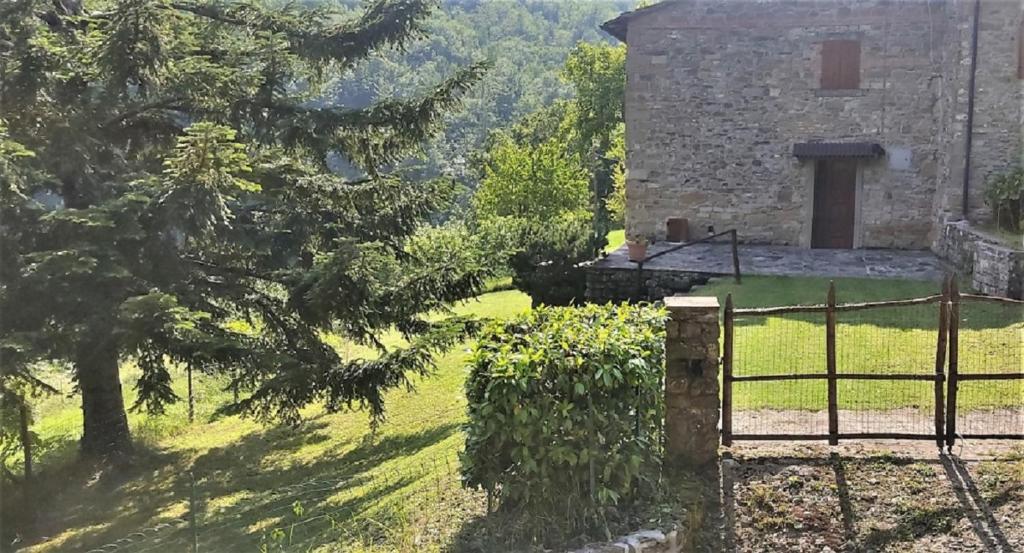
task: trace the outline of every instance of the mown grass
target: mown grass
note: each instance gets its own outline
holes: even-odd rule
[[[233,417],[210,421],[211,413],[232,396],[220,378],[197,376],[197,422],[188,424],[184,402],[172,406],[163,417],[134,413],[129,418],[141,452],[131,466],[105,474],[72,462],[82,420],[76,398],[48,397],[39,405],[34,430],[41,436],[38,535],[49,537],[29,551],[83,550],[108,543],[163,522],[173,522],[188,513],[193,477],[198,501],[200,547],[206,551],[314,550],[323,551],[431,551],[456,542],[462,550],[493,551],[494,543],[483,540],[485,497],[459,486],[457,454],[463,443],[465,361],[470,345],[466,344],[441,357],[434,375],[416,380],[414,392],[396,391],[387,395],[388,420],[372,434],[366,414],[358,412],[327,414],[316,408],[307,409],[307,421],[298,427],[281,427]],[[747,371],[823,370],[823,338],[821,321],[794,319],[739,322],[736,348]],[[841,321],[841,360],[880,369],[888,356],[919,358],[920,364],[903,370],[935,370],[924,358],[934,354],[934,322],[925,310],[878,321]],[[748,278],[741,287],[721,279],[693,292],[723,296],[732,291],[738,307],[823,302],[827,279]],[[910,281],[837,280],[840,301],[880,300],[925,295],[935,292],[935,286]],[[457,308],[457,312],[503,319],[530,308],[529,298],[515,290],[490,292]],[[848,388],[842,383],[839,400],[848,408],[906,405],[932,396],[895,396],[889,383],[872,383],[872,388]],[[806,401],[820,390],[789,388],[773,392],[736,389],[737,404],[748,407],[817,408]],[[119,548],[119,553],[184,550],[192,537],[187,525],[157,532],[163,542],[149,538]],[[963,315],[969,329],[995,325],[999,336],[1020,340],[1020,328],[997,316],[973,309]],[[967,370],[991,369],[987,354],[966,352],[981,345],[960,348]],[[176,373],[175,390],[184,398],[186,382]],[[125,366],[125,382],[130,382],[134,367]],[[910,383],[924,389],[931,394],[929,383]],[[133,392],[126,388],[126,400],[133,401]],[[1016,393],[1002,382],[1003,393]]]
[[[607,244],[605,248],[605,253],[609,253],[614,251],[623,245],[626,241],[624,229],[610,231],[607,237]]]
[[[307,421],[297,428],[270,426],[237,417],[209,420],[213,411],[232,396],[221,379],[203,375],[196,378],[197,421],[189,425],[184,401],[172,406],[163,417],[134,413],[128,416],[141,452],[134,465],[117,474],[102,475],[71,463],[82,420],[78,403],[69,398],[49,397],[39,407],[39,422],[34,427],[46,445],[40,451],[42,482],[38,493],[46,499],[39,532],[50,538],[30,551],[56,551],[88,549],[187,514],[193,474],[201,508],[200,542],[207,551],[259,551],[262,542],[273,549],[304,550],[310,544],[341,542],[349,546],[379,542],[403,549],[417,539],[426,544],[440,542],[438,532],[459,530],[459,512],[479,514],[481,497],[459,489],[456,453],[463,442],[459,426],[465,418],[464,365],[468,350],[467,344],[439,358],[435,374],[415,381],[415,392],[396,391],[387,395],[388,420],[372,434],[367,415],[360,412],[327,414],[316,408],[307,409]],[[516,290],[487,293],[456,308],[457,313],[504,319],[529,308],[529,298]],[[170,551],[187,543],[191,534],[184,528],[168,532]],[[185,398],[185,381],[179,370],[174,383],[177,394]],[[437,504],[416,506],[413,500],[445,503],[444,513],[437,513]],[[339,524],[348,514],[361,513],[360,523]],[[131,381],[133,367],[124,370],[125,382]],[[300,486],[322,480],[311,491]],[[432,519],[432,514],[443,515],[444,525]],[[126,401],[134,400],[134,394],[126,388]],[[274,529],[289,531],[281,540]],[[293,527],[293,522],[316,519]]]
[[[937,304],[906,307],[889,307],[837,314],[837,372],[858,374],[934,374],[939,316]],[[794,314],[778,316],[737,315],[734,339],[734,375],[825,374],[826,370],[824,314]],[[1019,307],[967,301],[961,307],[960,320],[959,373],[1018,373],[1024,371],[1024,315]],[[747,277],[740,286],[722,278],[693,293],[719,296],[722,305],[730,292],[737,308],[826,303],[828,281],[817,278]],[[934,409],[934,383],[925,381],[839,380],[836,393],[840,409],[865,410],[902,408]],[[736,409],[786,409],[819,410],[827,407],[826,382],[822,380],[735,383],[734,398]],[[924,282],[866,279],[843,279],[836,282],[838,304],[921,297],[939,293],[938,285]],[[992,381],[983,386],[965,386],[957,404],[965,411],[1019,406],[1024,398],[1024,380]]]

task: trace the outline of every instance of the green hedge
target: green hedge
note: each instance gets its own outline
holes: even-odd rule
[[[604,524],[611,507],[629,503],[652,490],[660,468],[663,402],[664,310],[647,305],[589,306],[577,307],[541,307],[515,319],[491,326],[483,334],[471,359],[471,373],[466,385],[469,407],[466,448],[461,462],[465,483],[488,490],[502,508],[570,525],[565,530]]]

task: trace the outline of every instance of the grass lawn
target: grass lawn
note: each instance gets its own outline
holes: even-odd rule
[[[837,372],[842,373],[895,374],[933,374],[935,369],[938,305],[926,305],[840,313],[837,317]],[[824,314],[795,314],[780,316],[737,316],[734,338],[734,375],[825,373],[825,335]],[[973,302],[962,305],[960,321],[959,373],[1018,373],[1024,371],[1024,318],[1019,307]],[[740,286],[727,279],[719,279],[693,293],[718,296],[724,306],[725,295],[732,293],[736,308],[800,304],[824,304],[827,293],[827,279],[813,278],[746,277]],[[934,409],[934,384],[926,381],[882,381],[840,380],[837,385],[839,408],[852,410],[916,408],[929,413]],[[822,380],[735,383],[734,400],[737,409],[796,409],[819,410],[827,408],[826,382]],[[939,293],[936,285],[924,282],[866,279],[841,279],[836,282],[838,303],[849,303],[920,297]],[[963,411],[1019,406],[1024,398],[1024,380],[961,383],[958,405]]]
[[[326,414],[315,408],[307,409],[307,421],[297,428],[266,425],[237,417],[209,420],[211,412],[230,397],[218,378],[199,376],[197,386],[197,422],[188,424],[183,401],[160,417],[131,413],[130,421],[141,451],[136,463],[121,473],[100,476],[71,462],[82,422],[77,399],[47,397],[39,406],[34,429],[44,443],[39,452],[43,519],[39,531],[50,538],[29,551],[85,550],[143,531],[132,543],[121,544],[117,552],[184,551],[193,534],[180,520],[188,511],[193,478],[198,505],[200,549],[206,551],[309,551],[435,551],[455,541],[472,550],[489,550],[478,540],[486,501],[479,493],[459,487],[457,454],[463,443],[465,361],[469,344],[441,356],[435,375],[417,380],[414,392],[397,391],[387,395],[388,420],[371,435],[365,413]],[[920,364],[898,370],[930,371],[934,346],[933,313],[924,309],[877,320],[842,320],[840,330],[842,370],[880,370],[889,352],[912,352]],[[737,334],[738,369],[749,373],[824,370],[822,322],[795,318],[740,321]],[[822,302],[828,282],[823,279],[748,278],[741,287],[721,279],[693,292],[721,296],[733,291],[738,307]],[[838,280],[839,301],[892,299],[934,293],[934,286],[909,282],[866,280]],[[460,312],[501,319],[529,309],[529,297],[509,290],[488,293],[458,308]],[[808,408],[799,388],[774,396],[752,389],[735,391],[738,405]],[[1001,315],[974,311],[964,314],[967,327],[998,326],[997,335],[1020,341],[1022,329]],[[870,393],[840,385],[840,397],[846,407],[874,407]],[[983,356],[961,355],[971,371],[987,366]],[[183,397],[185,382],[178,374],[175,390]],[[159,532],[145,531],[163,522],[173,525]],[[894,383],[870,383],[874,391]],[[932,393],[929,383],[912,383]],[[126,382],[135,369],[126,366]]]
[[[613,252],[624,244],[625,244],[625,229],[621,229],[610,231],[607,237],[607,245],[604,251],[607,253]]]

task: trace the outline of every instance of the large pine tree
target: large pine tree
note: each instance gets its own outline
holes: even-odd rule
[[[382,48],[400,47],[420,33],[419,25],[431,8],[429,0],[375,0],[356,18],[344,18],[326,9],[248,1],[136,0],[8,0],[0,4],[0,357],[0,383],[38,382],[40,363],[59,363],[71,369],[81,395],[84,418],[82,452],[107,456],[132,449],[118,365],[129,357],[140,367],[135,407],[158,411],[177,398],[171,388],[170,362],[228,376],[243,395],[224,411],[295,421],[302,406],[321,401],[329,409],[365,406],[378,420],[383,414],[382,392],[408,383],[408,375],[429,370],[432,355],[455,340],[465,325],[430,323],[424,315],[476,291],[481,273],[451,254],[417,246],[409,237],[451,194],[443,182],[408,182],[386,170],[429,136],[483,69],[472,65],[418,97],[384,100],[368,107],[322,106],[316,99],[321,87]],[[330,332],[380,348],[370,359],[345,359],[323,340]],[[398,328],[408,345],[388,350],[377,339],[386,328]],[[364,174],[346,180],[330,170],[343,157]]]

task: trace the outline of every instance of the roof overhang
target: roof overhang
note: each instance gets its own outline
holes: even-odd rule
[[[793,144],[793,155],[798,158],[805,159],[836,158],[870,158],[879,157],[885,154],[885,150],[880,144],[871,142],[809,142]]]
[[[622,13],[617,17],[602,24],[600,28],[610,35],[624,43],[627,42],[627,32],[629,23],[638,18],[643,17],[674,3],[677,0],[667,0],[662,2],[634,10]]]

